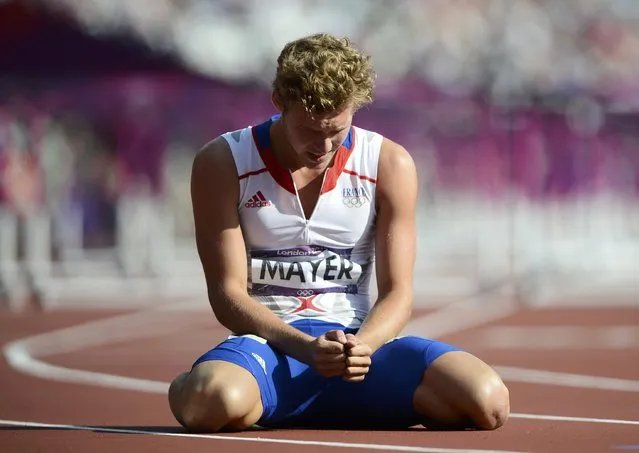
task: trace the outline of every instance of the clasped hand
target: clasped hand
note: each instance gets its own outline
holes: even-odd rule
[[[312,343],[313,347],[312,359],[314,368],[323,376],[328,378],[342,376],[345,381],[352,382],[362,382],[369,370],[371,363],[372,350],[367,344],[363,343],[353,334],[347,334],[340,330],[332,330],[320,336]]]

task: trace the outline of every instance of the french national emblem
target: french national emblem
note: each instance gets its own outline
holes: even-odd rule
[[[346,188],[342,189],[342,195],[343,203],[346,207],[353,208],[358,208],[364,206],[364,204],[369,202],[369,199],[363,188],[359,187],[355,187],[351,188]]]

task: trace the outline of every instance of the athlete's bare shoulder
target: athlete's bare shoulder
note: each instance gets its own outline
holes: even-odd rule
[[[204,145],[196,154],[193,163],[193,168],[195,170],[221,172],[220,166],[227,171],[230,169],[228,164],[233,164],[232,154],[229,144],[223,136],[219,136]]]
[[[385,137],[382,142],[378,165],[378,178],[382,184],[386,185],[390,183],[384,181],[384,180],[396,182],[403,178],[408,178],[409,181],[416,177],[416,165],[410,153],[401,145]]]
[[[234,192],[233,188],[237,186],[237,171],[230,147],[228,143],[224,137],[220,136],[207,143],[198,151],[193,160],[191,178],[191,189],[194,195],[199,193],[204,197],[210,197],[214,192],[216,196],[237,196]]]

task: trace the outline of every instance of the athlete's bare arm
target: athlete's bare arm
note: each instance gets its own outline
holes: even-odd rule
[[[415,221],[418,186],[418,180],[414,160],[403,147],[385,138],[382,147],[378,167],[377,190],[376,251],[376,273],[379,296],[356,336],[359,341],[368,345],[374,352],[387,341],[398,335],[409,320],[413,301],[413,274],[416,250],[416,232]]]
[[[218,321],[228,329],[237,334],[253,334],[264,338],[281,351],[303,362],[312,364],[324,375],[338,375],[344,370],[343,355],[339,361],[339,354],[343,352],[343,345],[329,333],[316,339],[288,325],[268,309],[250,296],[247,291],[247,268],[245,243],[241,229],[238,210],[239,188],[238,175],[230,149],[225,139],[220,137],[206,145],[195,157],[191,177],[191,191],[196,243],[205,276],[210,304]]]

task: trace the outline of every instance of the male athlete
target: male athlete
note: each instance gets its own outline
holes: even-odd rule
[[[415,214],[418,185],[414,162],[403,147],[373,132],[351,125],[356,109],[372,102],[374,75],[370,60],[345,39],[319,33],[287,44],[279,56],[271,100],[281,113],[256,126],[224,134],[206,145],[194,160],[191,183],[197,247],[205,273],[210,303],[216,318],[234,334],[195,361],[190,371],[175,378],[169,389],[169,405],[178,422],[191,431],[243,430],[256,424],[265,427],[405,427],[421,424],[428,427],[494,429],[501,426],[509,416],[509,394],[500,377],[481,360],[450,345],[420,337],[397,337],[411,316],[415,246]],[[375,271],[379,297],[371,302],[368,286]]]

